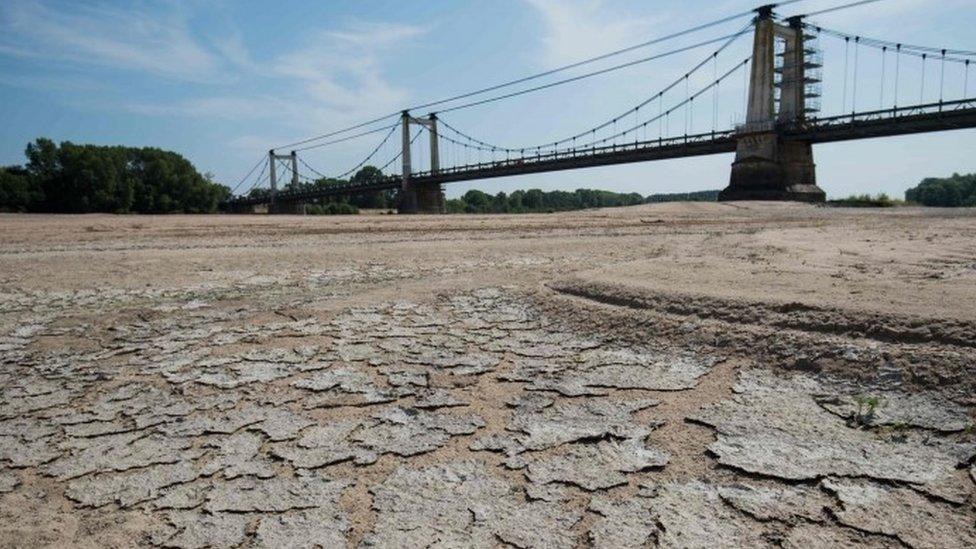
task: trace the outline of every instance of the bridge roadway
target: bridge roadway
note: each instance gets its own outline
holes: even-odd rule
[[[736,152],[737,140],[755,131],[766,131],[770,129],[739,128],[731,130],[582,149],[574,149],[442,169],[436,173],[422,172],[410,174],[413,184],[438,184],[584,168]],[[976,98],[811,119],[796,123],[778,126],[775,130],[786,139],[809,142],[815,144],[970,128],[976,128]],[[402,182],[399,174],[371,184],[339,184],[313,190],[279,191],[275,200],[281,204],[306,202],[327,197],[353,195],[400,188]],[[269,203],[269,196],[239,198],[228,203],[231,207],[250,206]]]

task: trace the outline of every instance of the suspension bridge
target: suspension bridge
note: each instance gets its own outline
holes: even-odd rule
[[[396,190],[400,213],[444,213],[443,185],[455,182],[735,152],[728,187],[720,194],[720,200],[788,200],[823,202],[826,194],[818,187],[812,145],[825,143],[976,127],[976,98],[969,97],[969,69],[976,52],[871,38],[820,26],[812,19],[818,15],[880,0],[861,0],[812,13],[782,18],[773,10],[801,0],[791,0],[709,23],[671,35],[532,76],[434,102],[271,150],[234,189],[251,186],[224,205],[228,211],[247,212],[265,206],[270,213],[300,213],[304,204],[322,199]],[[698,49],[717,46],[689,69],[625,111],[618,111],[603,123],[562,138],[528,146],[501,146],[475,137],[447,122],[445,114],[540,91]],[[490,97],[473,98],[720,25],[747,16],[749,22],[738,31],[607,68]],[[336,177],[327,177],[298,153],[374,135],[382,139],[360,163]],[[821,42],[836,41],[835,51],[842,51],[843,83],[839,112],[822,113],[825,58]],[[726,97],[739,81],[745,119],[730,127],[720,127],[720,97]],[[395,154],[378,168],[382,175],[366,179],[344,179],[375,160],[386,148]],[[737,58],[732,45],[752,34],[752,50]],[[414,162],[419,139],[426,134],[426,155],[419,159],[427,165],[418,169]],[[870,71],[881,89],[866,90],[860,77]],[[411,112],[437,106],[445,107],[420,118]],[[937,89],[928,81],[938,79]],[[294,147],[288,154],[276,152]]]

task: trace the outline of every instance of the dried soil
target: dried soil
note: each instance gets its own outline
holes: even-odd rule
[[[976,214],[961,210],[837,210],[790,204],[673,204],[549,215],[325,218],[238,216],[0,216],[0,546],[164,546],[169,547],[474,545],[638,547],[790,546],[965,547],[976,541],[976,442],[973,414],[976,390]]]

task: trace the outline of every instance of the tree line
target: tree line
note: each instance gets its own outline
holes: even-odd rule
[[[214,182],[209,175],[201,175],[190,162],[177,153],[154,148],[139,148],[116,146],[79,145],[67,141],[57,144],[47,138],[40,138],[26,146],[27,164],[0,168],[0,211],[28,212],[75,213],[107,212],[112,213],[206,213],[216,211],[220,203],[230,196],[230,189]]]
[[[954,174],[947,178],[927,178],[921,181],[919,185],[906,191],[906,201],[934,207],[976,207],[976,174],[961,175]]]
[[[706,191],[700,191],[684,193],[653,194],[648,196],[644,202],[648,203],[683,202],[687,201],[694,202],[717,202],[720,192],[719,190],[708,190]]]
[[[644,202],[644,197],[637,193],[624,194],[607,191],[587,189],[578,189],[572,192],[562,191],[543,191],[539,189],[518,190],[508,194],[501,192],[491,195],[478,190],[470,190],[459,198],[445,201],[448,213],[538,213],[636,205]]]
[[[532,189],[515,191],[509,194],[502,192],[493,195],[477,190],[470,190],[459,198],[446,200],[447,213],[536,213],[634,205],[644,203],[644,197],[637,193],[624,194],[598,190],[578,189],[572,192]],[[346,214],[357,213],[361,209],[396,210],[398,197],[396,190],[384,190],[375,192],[351,196],[336,196],[313,200],[306,203],[306,214]],[[312,191],[349,183],[363,185],[382,182],[386,176],[375,166],[364,166],[349,179],[321,178],[296,184],[290,182],[282,187],[282,191]],[[262,187],[249,190],[248,197],[268,198],[270,189]]]
[[[214,213],[231,195],[229,188],[214,182],[209,174],[201,175],[189,161],[177,153],[149,147],[143,148],[78,144],[66,141],[58,144],[49,139],[40,138],[26,146],[26,165],[0,167],[0,211],[15,212],[85,213],[94,212],[159,214],[164,213]],[[671,201],[716,201],[718,191],[650,195],[646,198],[637,193],[622,193],[580,188],[571,192],[530,189],[492,195],[478,190],[470,190],[461,197],[445,201],[448,213],[537,213],[624,206]],[[917,186],[906,191],[906,202],[937,207],[976,207],[976,174],[954,175],[947,178],[926,178]],[[355,196],[326,198],[310,202],[306,209],[313,214],[356,214],[361,209],[394,210],[397,203],[396,190],[385,190]],[[368,184],[380,181],[386,176],[375,166],[365,166],[348,180],[321,178],[316,181],[285,185],[282,190],[312,190],[345,183]],[[250,196],[267,195],[269,189],[251,189]]]

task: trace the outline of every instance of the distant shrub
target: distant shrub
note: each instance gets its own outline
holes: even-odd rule
[[[354,215],[359,213],[359,209],[355,206],[344,202],[332,202],[324,204],[310,204],[306,205],[306,214],[311,215]]]
[[[868,194],[852,195],[846,198],[831,200],[827,204],[838,207],[884,208],[900,206],[906,205],[904,201],[894,200],[884,193],[881,193],[875,196]]]

